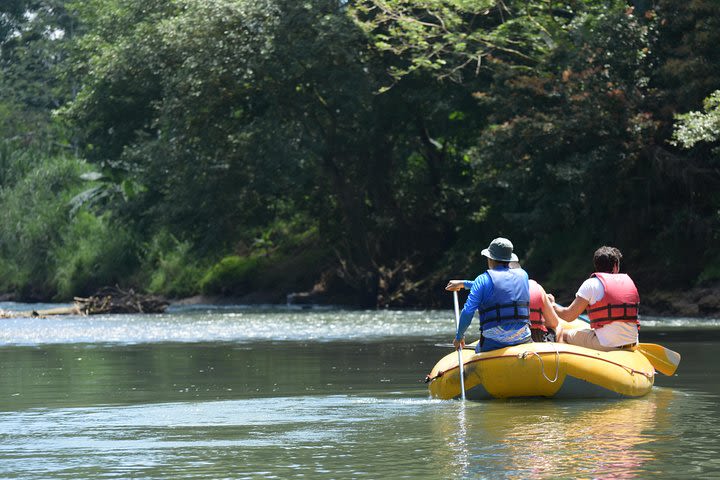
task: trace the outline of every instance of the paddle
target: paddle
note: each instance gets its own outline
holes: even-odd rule
[[[466,399],[465,393],[464,380],[464,368],[462,356],[462,349],[458,347],[457,352],[458,354],[459,372],[461,391],[461,395],[462,401]],[[457,291],[453,291],[454,305],[455,317],[456,329],[456,333],[459,326],[459,308],[458,295]]]
[[[681,358],[680,354],[667,348],[657,344],[643,343],[638,343],[638,349],[642,354],[646,356],[655,369],[661,373],[668,376],[672,376],[677,369]]]
[[[681,358],[680,354],[667,348],[657,344],[645,343],[638,343],[637,349],[646,357],[657,371],[668,376],[672,376],[677,369]],[[588,323],[589,319],[585,314],[581,314],[578,318]]]

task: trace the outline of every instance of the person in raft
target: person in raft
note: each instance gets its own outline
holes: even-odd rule
[[[530,291],[530,326],[532,338],[534,342],[553,342],[557,341],[556,329],[560,323],[560,319],[557,315],[547,294],[542,286],[532,279],[529,281]]]
[[[451,291],[458,291],[467,287],[470,292],[460,316],[459,324],[453,344],[456,349],[464,347],[464,334],[472,321],[475,311],[479,311],[481,336],[476,349],[477,352],[494,350],[508,346],[532,342],[530,327],[530,302],[531,298],[528,274],[521,268],[509,268],[511,262],[518,262],[518,257],[513,251],[513,244],[507,238],[496,238],[480,253],[487,258],[488,270],[478,276],[474,281],[462,280],[450,280],[445,289]]]
[[[563,342],[603,351],[609,351],[637,346],[639,325],[638,315],[639,305],[639,295],[635,284],[627,274],[619,273],[622,253],[615,247],[604,246],[595,251],[593,260],[596,271],[580,286],[572,303],[567,308],[555,304],[554,308],[560,318],[569,321],[575,320],[586,308],[591,328],[562,331],[558,332],[559,340]]]
[[[553,297],[549,297],[543,287],[539,283],[530,278],[529,283],[530,302],[529,303],[530,329],[533,342],[556,342],[556,334],[555,330],[560,322],[560,320],[553,308]],[[510,262],[509,268],[520,268],[519,262]]]

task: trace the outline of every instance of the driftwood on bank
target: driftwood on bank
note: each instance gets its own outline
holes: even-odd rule
[[[53,315],[90,315],[114,313],[163,313],[169,304],[163,297],[151,295],[137,294],[133,289],[123,290],[118,287],[107,287],[100,290],[95,294],[89,297],[74,297],[74,304],[70,306],[43,310],[21,311],[0,311],[0,317],[4,318],[17,317],[41,317]]]
[[[111,313],[160,313],[164,312],[169,303],[162,297],[151,295],[138,294],[132,289],[126,291],[116,287],[108,287],[99,291],[94,295],[88,298],[74,297],[75,305],[81,313],[85,315]]]

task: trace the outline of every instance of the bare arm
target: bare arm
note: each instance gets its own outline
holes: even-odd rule
[[[547,326],[555,330],[560,322],[560,319],[557,314],[553,308],[553,302],[554,298],[550,299],[542,286],[538,284],[543,300],[542,311],[546,326]]]
[[[564,307],[553,303],[554,310],[559,318],[568,321],[572,321],[579,317],[586,309],[589,305],[589,301],[579,296],[576,296],[572,303],[568,307]]]

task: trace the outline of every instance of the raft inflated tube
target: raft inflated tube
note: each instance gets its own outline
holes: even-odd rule
[[[464,376],[466,398],[470,400],[521,397],[583,398],[641,397],[652,389],[655,372],[647,358],[640,351],[620,350],[604,352],[564,343],[526,343],[487,352],[476,353],[472,350],[463,350]],[[457,398],[461,395],[457,353],[453,351],[438,362],[427,377],[429,391],[432,398],[447,399]]]

